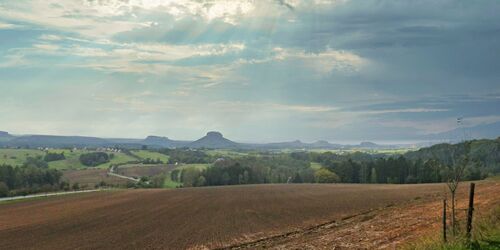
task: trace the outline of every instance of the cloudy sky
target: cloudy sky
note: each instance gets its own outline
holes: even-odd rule
[[[456,117],[463,117],[466,127],[500,122],[500,0],[462,1],[302,0],[70,0],[58,1],[52,0],[16,1],[0,0],[0,129],[19,134],[50,134],[140,138],[152,134],[178,139],[197,139],[211,129],[221,131],[227,137],[238,141],[261,142],[299,139],[306,141],[321,139],[332,141],[413,141],[425,135],[455,129]]]

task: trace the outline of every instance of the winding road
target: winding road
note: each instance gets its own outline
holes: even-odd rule
[[[23,196],[18,196],[10,197],[0,198],[0,202],[16,200],[27,199],[40,197],[44,197],[55,196],[73,194],[80,193],[84,193],[95,192],[103,190],[104,189],[95,189],[91,190],[72,191],[62,192],[49,193],[39,194],[35,194]]]
[[[115,173],[115,166],[113,166],[109,169],[108,174],[109,175],[114,176],[116,177],[125,179],[130,180],[135,182],[139,182],[140,180],[140,179],[127,176],[122,175]]]

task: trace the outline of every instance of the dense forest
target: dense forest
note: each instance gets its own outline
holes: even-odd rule
[[[200,170],[196,168],[186,168],[181,171],[172,172],[172,179],[178,181],[182,182],[185,187],[195,186],[216,185],[256,184],[259,183],[283,183],[290,182],[293,177],[300,174],[302,179],[306,182],[313,182],[314,178],[314,170],[310,168],[309,162],[295,159],[286,154],[281,154],[274,156],[252,157],[245,157],[234,159],[218,159],[211,166],[204,170]]]
[[[207,169],[188,168],[172,172],[171,176],[172,180],[182,182],[185,187],[198,186],[227,185],[269,183],[331,183],[335,182],[350,183],[389,183],[398,184],[443,182],[447,181],[453,168],[458,165],[463,165],[462,180],[477,180],[500,173],[500,139],[495,140],[479,140],[469,141],[457,144],[441,144],[396,156],[356,152],[349,154],[337,154],[330,152],[321,153],[304,151],[294,152],[289,154],[263,155],[256,157],[244,157],[233,159],[229,158],[219,159]],[[321,163],[322,168],[313,170],[310,166],[311,161]]]
[[[7,165],[0,165],[0,197],[9,196],[24,195],[32,193],[53,191],[68,188],[69,184],[61,181],[62,172],[52,169],[48,169],[47,163],[40,157],[34,157],[36,158],[29,157],[22,166],[14,167]]]

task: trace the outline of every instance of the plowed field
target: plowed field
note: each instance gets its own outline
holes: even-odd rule
[[[172,170],[177,166],[174,165],[132,165],[128,166],[121,166],[116,169],[116,173],[123,175],[132,177],[137,178],[139,178],[143,176],[147,176],[149,177],[162,174],[165,174]]]
[[[80,170],[67,170],[63,171],[63,180],[67,181],[72,184],[74,183],[78,183],[81,185],[86,185],[92,188],[97,184],[103,181],[108,184],[117,185],[126,185],[128,181],[124,179],[113,176],[107,175],[108,169],[82,169]]]
[[[163,190],[136,190],[108,191],[5,204],[0,204],[0,249],[129,249],[146,248],[159,249],[214,248],[232,246],[303,229],[313,226],[343,219],[372,210],[440,199],[445,184],[415,185],[350,185],[346,184],[328,185],[259,185]],[[268,246],[277,246],[270,242]]]

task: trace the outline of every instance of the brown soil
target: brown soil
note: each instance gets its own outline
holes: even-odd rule
[[[442,198],[429,196],[424,199],[418,199],[406,204],[379,209],[323,224],[247,243],[233,245],[227,249],[242,249],[246,248],[257,249],[385,249],[398,249],[410,242],[414,242],[423,237],[439,238],[442,231]],[[476,186],[475,207],[474,211],[476,215],[487,214],[491,208],[500,206],[500,182],[481,182]],[[468,206],[468,183],[463,183],[457,197],[457,217],[459,222],[465,220],[465,213]],[[463,223],[459,223],[459,227],[464,227]],[[448,209],[448,220],[451,214]]]
[[[92,188],[97,184],[103,181],[108,184],[115,185],[120,185],[125,186],[128,180],[113,176],[110,176],[107,174],[108,170],[106,169],[88,169],[74,170],[67,170],[63,171],[63,180],[67,181],[72,184],[74,183],[78,183],[81,185],[86,185],[91,188]]]
[[[128,165],[126,166],[121,166],[116,169],[116,173],[126,176],[137,178],[139,178],[143,176],[147,176],[149,177],[158,175],[165,174],[172,170],[177,166],[173,165],[134,165],[130,166]]]
[[[304,184],[300,185],[259,185],[163,190],[134,190],[99,192],[8,204],[0,204],[0,249],[150,249],[216,248],[232,246],[236,248],[277,248],[284,249],[325,248],[332,249],[334,245],[346,248],[377,248],[388,247],[414,237],[414,232],[432,230],[439,221],[439,200],[444,190],[444,184],[416,185],[316,185]],[[482,183],[477,187],[478,207],[487,206],[487,200],[495,199],[482,194],[484,189],[498,196],[499,184]]]

